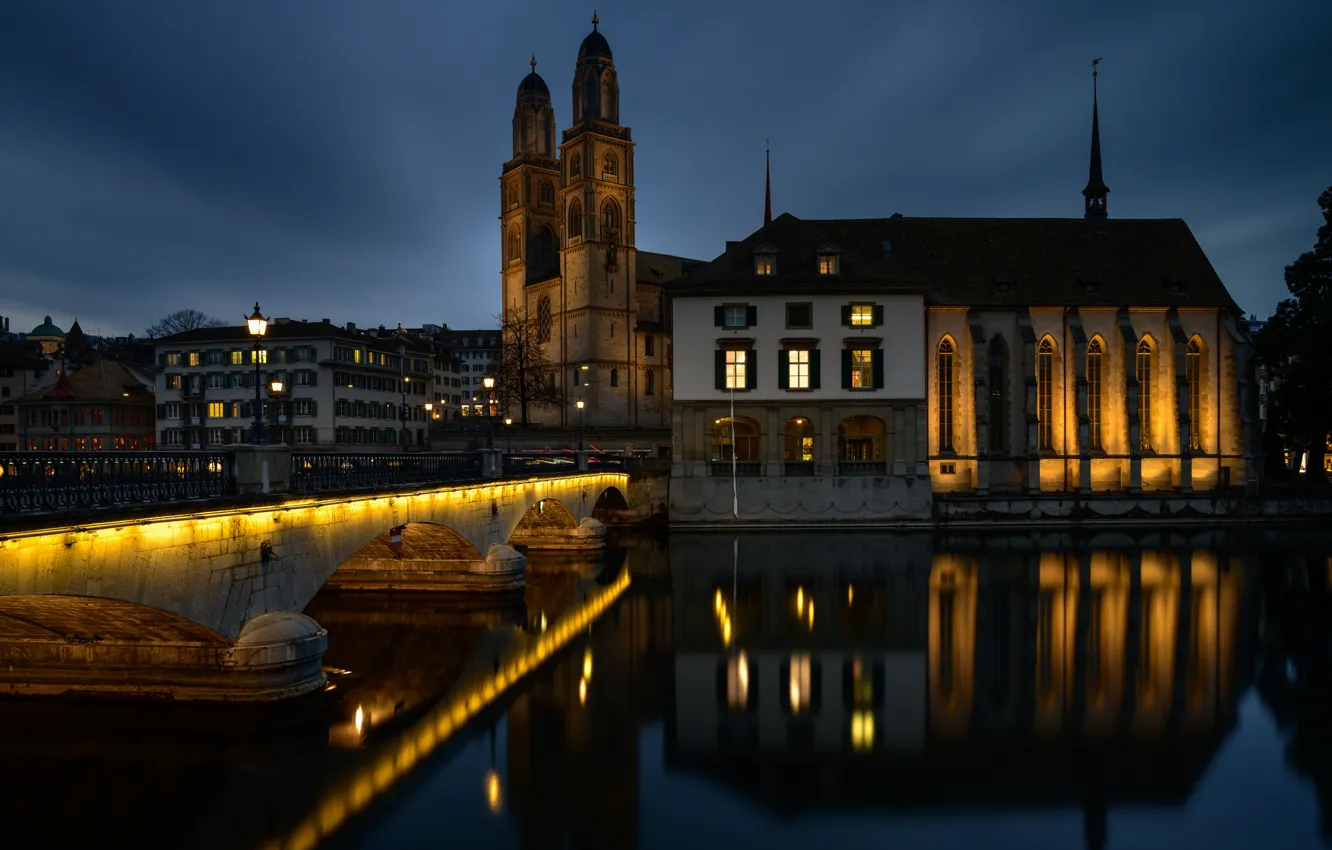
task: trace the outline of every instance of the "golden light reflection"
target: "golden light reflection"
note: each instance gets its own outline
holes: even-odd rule
[[[850,734],[853,749],[858,752],[863,752],[871,750],[874,744],[875,722],[873,713],[869,711],[857,711],[852,713]]]
[[[804,615],[805,601],[804,597],[803,586],[797,586],[796,605],[797,615],[803,617]]]
[[[580,707],[586,704],[588,688],[588,680],[585,678],[580,678],[578,688],[578,696]]]
[[[812,631],[814,627],[814,619],[815,613],[813,601],[811,599],[808,609],[808,626],[810,631]]]
[[[732,639],[732,628],[731,621],[728,616],[723,622],[722,631],[723,641],[724,645],[729,647]]]
[[[358,705],[358,706],[355,712],[354,723],[356,731],[359,736],[363,731],[364,715],[362,706]]]
[[[854,592],[853,585],[848,584],[847,593],[847,602],[848,606],[853,605],[854,597]]]
[[[591,646],[585,648],[583,659],[583,678],[588,680],[592,679],[593,661]]]
[[[485,779],[485,790],[488,808],[492,814],[498,815],[502,809],[501,788],[499,776],[495,769],[491,768],[487,773]]]

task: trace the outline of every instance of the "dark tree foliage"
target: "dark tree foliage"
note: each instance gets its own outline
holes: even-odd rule
[[[1308,452],[1307,480],[1326,484],[1324,461],[1329,433],[1332,429],[1332,315],[1332,186],[1321,194],[1318,201],[1324,221],[1313,249],[1303,254],[1285,269],[1285,281],[1291,297],[1280,302],[1274,315],[1255,339],[1259,361],[1265,367],[1273,385],[1268,397],[1267,433],[1263,439],[1268,462],[1279,461],[1282,441]]]
[[[555,371],[546,352],[549,328],[543,327],[538,318],[529,316],[525,308],[507,310],[501,321],[502,337],[501,358],[497,383],[499,405],[502,410],[517,412],[516,422],[526,427],[532,409],[559,406],[564,401],[555,381]]]
[[[223,327],[226,323],[197,310],[191,309],[184,309],[173,312],[148,327],[145,331],[145,336],[149,338],[160,338],[200,328]]]

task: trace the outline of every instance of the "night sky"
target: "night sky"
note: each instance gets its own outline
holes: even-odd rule
[[[8,0],[0,5],[0,313],[26,331],[49,313],[65,328],[76,313],[86,332],[135,333],[170,310],[193,306],[237,324],[257,299],[270,315],[407,327],[429,321],[463,328],[492,324],[500,306],[498,174],[510,154],[513,99],[532,52],[553,94],[558,125],[568,127],[572,68],[593,4],[403,0]],[[1326,74],[1332,3],[1321,0],[1282,2],[1032,2],[980,0],[779,2],[595,0],[620,76],[623,119],[636,139],[638,247],[708,260],[762,224],[764,138],[772,137],[773,210],[811,218],[888,216],[1080,216],[1087,171],[1093,57],[1101,57],[1101,129],[1111,217],[1184,217],[1242,308],[1262,316],[1283,296],[1282,268],[1313,244],[1320,219],[1315,199],[1332,181],[1332,100]]]

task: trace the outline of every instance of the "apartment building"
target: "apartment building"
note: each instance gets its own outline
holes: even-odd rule
[[[268,431],[268,442],[329,451],[425,449],[427,424],[445,398],[444,387],[456,374],[445,359],[436,355],[430,343],[413,334],[382,330],[358,330],[356,326],[279,318],[271,321],[257,351],[246,327],[200,328],[156,341],[159,446],[193,448],[250,442],[255,414],[257,369],[260,414]]]

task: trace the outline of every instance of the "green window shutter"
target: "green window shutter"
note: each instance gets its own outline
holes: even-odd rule
[[[841,385],[843,389],[850,389],[852,381],[852,353],[850,349],[843,349],[841,352],[841,377],[842,381]]]
[[[309,379],[309,383],[308,385],[312,387],[317,385],[317,380],[318,372],[314,370],[308,371]]]
[[[159,367],[167,367],[167,356],[165,352],[159,353],[157,358]]]
[[[313,417],[317,415],[317,400],[310,400],[308,408],[308,415]]]
[[[726,390],[726,351],[719,349],[714,352],[715,374],[715,388],[719,390]]]
[[[882,326],[884,323],[884,306],[879,304],[874,304],[872,310],[872,318],[875,326]]]
[[[746,325],[752,327],[757,325],[757,307],[752,305],[746,307]]]
[[[778,389],[789,389],[789,353],[786,349],[778,350]]]
[[[166,404],[156,404],[157,411],[157,415],[156,413],[158,419],[166,419]]]
[[[821,385],[821,358],[819,349],[812,349],[809,354],[810,358],[810,389],[820,389]]]
[[[883,351],[880,349],[874,349],[872,355],[873,386],[877,389],[883,388],[885,384],[884,377],[884,364]]]
[[[718,306],[714,308],[714,325],[717,327],[722,327],[725,323],[725,311],[724,307]]]
[[[841,325],[850,327],[851,323],[851,304],[841,305]]]
[[[746,365],[747,363],[745,389],[753,389],[757,388],[756,370],[757,362],[756,351],[752,349],[748,349],[746,356]]]

